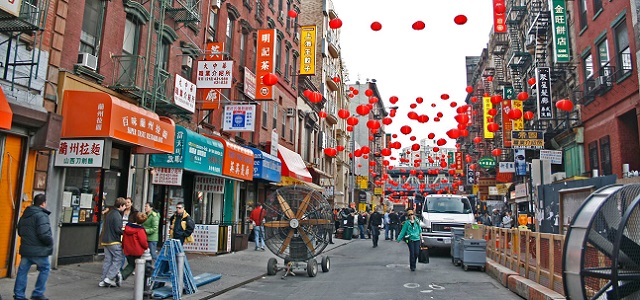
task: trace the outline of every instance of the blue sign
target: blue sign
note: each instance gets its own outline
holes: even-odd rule
[[[245,148],[249,149],[254,152],[254,178],[274,182],[281,182],[281,169],[282,165],[279,158],[264,152],[258,149],[250,147]]]
[[[232,118],[232,126],[240,128],[245,127],[245,112],[243,111],[239,112],[234,112]]]
[[[157,167],[180,168],[193,172],[211,175],[222,175],[223,156],[224,152],[224,146],[221,142],[211,139],[189,130],[181,126],[176,126],[175,135],[174,154],[156,154],[150,155],[150,167]]]

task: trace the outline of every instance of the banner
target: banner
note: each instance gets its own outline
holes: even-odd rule
[[[315,51],[316,47],[316,25],[310,25],[308,26],[301,26],[301,33],[300,56],[300,68],[299,75],[315,75],[316,63]]]
[[[496,33],[506,33],[507,31],[506,22],[507,14],[506,16],[506,11],[505,0],[493,0],[493,5],[494,25],[493,25],[495,34]],[[505,11],[501,12],[502,13],[496,12],[496,7],[501,5],[502,7]]]
[[[511,120],[512,126],[512,130],[524,130],[524,121],[522,115],[520,118]],[[520,109],[524,114],[523,101],[517,100],[512,100],[510,106],[511,104],[511,109]],[[509,135],[511,135],[510,132]]]
[[[536,67],[536,79],[537,97],[537,101],[538,119],[553,119],[553,107],[551,90],[550,73],[550,67]]]
[[[552,14],[551,21],[551,27],[553,31],[554,50],[553,57],[555,63],[567,63],[571,61],[569,49],[569,32],[567,24],[566,11],[566,4],[565,0],[553,0],[549,1],[551,14]]]
[[[273,86],[265,85],[262,80],[263,76],[269,73],[274,73],[275,69],[275,50],[276,36],[275,29],[263,29],[258,31],[256,68],[256,91],[255,100],[273,100]]]
[[[254,131],[255,123],[255,115],[256,105],[225,105],[225,110],[223,118],[223,130],[228,131]]]
[[[540,149],[544,149],[544,135],[543,131],[535,131],[529,130],[527,131],[512,131],[512,147],[515,149],[534,149],[538,150]]]
[[[246,67],[244,67],[244,84],[243,91],[245,95],[249,98],[253,100],[255,100],[256,90],[256,75],[250,70]]]
[[[501,103],[501,111],[503,124],[502,128],[503,130],[502,138],[503,136],[503,147],[511,147],[511,139],[512,121],[508,115],[512,108],[511,105],[512,100],[503,100]]]
[[[458,174],[463,172],[463,157],[462,152],[455,152],[455,165],[456,173],[458,173]]]
[[[483,97],[483,114],[484,124],[483,123],[484,130],[484,138],[486,139],[490,138],[494,138],[494,133],[488,130],[489,118],[493,117],[489,114],[489,110],[493,108],[492,107],[491,98],[489,97]]]

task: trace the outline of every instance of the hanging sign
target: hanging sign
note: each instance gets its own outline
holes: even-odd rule
[[[484,138],[487,139],[494,138],[494,133],[488,130],[489,118],[492,118],[488,111],[492,109],[491,97],[483,97],[483,113],[484,125],[483,123],[484,131]]]
[[[542,131],[512,131],[512,141],[514,149],[544,149],[544,137]]]
[[[206,110],[210,110],[219,109],[221,106],[221,89],[209,89],[205,88],[203,89],[196,89],[200,99],[204,99],[201,101],[201,109]]]
[[[566,63],[571,62],[569,48],[569,33],[566,15],[566,4],[565,0],[553,0],[549,1],[550,9],[552,16],[551,20],[553,32],[554,48],[553,58],[555,63]]]
[[[233,61],[198,61],[197,76],[196,83],[198,89],[207,88],[226,89],[231,88],[232,85]]]
[[[501,111],[503,123],[502,130],[503,128],[503,146],[506,147],[511,147],[511,138],[510,133],[512,129],[512,122],[508,115],[512,108],[511,104],[512,100],[503,100],[501,103]]]
[[[512,130],[524,130],[524,121],[522,115],[521,117],[516,119],[512,119],[511,124],[512,122]],[[510,106],[511,104],[511,109],[518,109],[522,112],[524,108],[523,105],[523,101],[517,100],[512,100]]]
[[[184,169],[180,168],[166,168],[160,167],[158,168],[154,168],[152,172],[152,184],[157,185],[180,186],[182,185],[182,178]]]
[[[223,55],[222,52],[224,48],[224,42],[208,42],[206,46],[206,51],[205,60],[214,61],[218,61],[223,59]]]
[[[223,120],[223,130],[228,131],[254,131],[255,125],[255,114],[256,106],[252,105],[226,105]]]
[[[102,167],[104,152],[104,140],[68,140],[66,139],[61,141],[57,152],[55,156],[55,166],[66,167],[95,167],[99,168]]]
[[[478,165],[483,168],[485,169],[489,169],[495,167],[496,163],[496,162],[495,158],[487,156],[483,157],[478,160]]]
[[[315,64],[316,60],[315,56],[316,42],[316,25],[310,25],[308,26],[301,26],[301,33],[300,56],[300,75],[315,75]]]
[[[553,119],[552,96],[551,92],[550,71],[550,67],[536,67],[536,75],[537,101],[538,119]]]
[[[540,150],[540,159],[543,160],[547,160],[551,161],[551,164],[562,164],[562,151],[558,150]]]
[[[270,86],[263,83],[262,77],[269,73],[274,73],[275,69],[275,50],[276,36],[275,29],[265,29],[261,30],[258,30],[257,38],[256,77],[256,89],[255,100],[273,100],[273,86]]]
[[[256,92],[256,75],[250,70],[246,67],[244,67],[244,84],[243,91],[246,97],[250,98],[251,100],[255,100]]]
[[[496,7],[501,5],[503,7],[501,8],[506,8],[505,4],[505,0],[493,0],[493,5],[494,9],[493,13],[494,15],[494,25],[493,25],[495,34],[496,33],[506,33],[507,31],[506,22],[507,14],[506,16],[506,11],[500,13],[496,11]]]
[[[175,105],[183,108],[192,113],[195,112],[196,96],[196,85],[190,81],[183,77],[178,74],[175,75],[174,90],[174,97],[173,97]]]
[[[11,14],[17,17],[21,16],[20,15],[20,9],[22,4],[22,0],[0,0],[0,10],[2,10]],[[27,3],[27,5],[32,5],[31,3]]]

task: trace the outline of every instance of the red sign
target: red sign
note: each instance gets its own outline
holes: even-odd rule
[[[224,42],[208,42],[205,51],[206,51],[205,60],[222,60],[223,56],[222,52],[224,51]]]
[[[513,128],[511,119],[509,118],[508,114],[511,109],[511,101],[509,100],[503,100],[501,104],[502,117],[503,123],[503,146],[506,147],[510,147],[512,146],[511,139],[511,132]]]
[[[496,177],[496,181],[499,182],[508,183],[513,181],[513,174],[515,173],[505,173],[497,172]]]
[[[455,152],[455,161],[456,167],[455,165],[456,173],[462,173],[463,167],[463,157],[462,152]]]
[[[197,89],[198,97],[199,101],[198,101],[201,105],[201,109],[206,110],[212,110],[221,108],[221,89],[204,88],[202,89]]]
[[[269,86],[263,83],[263,76],[269,73],[274,73],[275,69],[275,48],[276,36],[275,29],[266,29],[262,30],[258,30],[256,69],[256,91],[255,100],[273,100],[273,86]]]
[[[506,21],[507,16],[506,11],[505,0],[493,0],[494,24],[494,32],[497,33],[505,33],[507,32]],[[503,12],[501,13],[497,12],[496,10],[501,11]]]

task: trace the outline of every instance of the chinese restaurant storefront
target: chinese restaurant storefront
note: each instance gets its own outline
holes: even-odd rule
[[[243,233],[249,233],[247,221],[251,211],[255,206],[256,203],[263,203],[271,190],[275,187],[271,184],[278,184],[281,180],[281,171],[282,165],[279,158],[276,157],[258,149],[250,147],[245,147],[254,153],[254,166],[253,183],[247,183],[247,197],[240,199],[240,207],[242,208],[240,218],[244,223],[242,227]]]
[[[58,151],[55,156],[55,168],[62,168],[62,177],[63,187],[59,202],[61,226],[59,238],[57,259],[59,263],[70,263],[92,260],[99,248],[99,235],[103,209],[114,204],[116,197],[126,197],[130,172],[130,164],[131,154],[160,153],[173,153],[174,146],[175,125],[171,119],[158,116],[154,113],[103,92],[65,91],[62,112],[62,138]]]
[[[155,206],[163,215],[162,241],[168,238],[169,228],[169,219],[175,212],[175,207],[178,202],[184,202],[186,210],[193,218],[197,226],[194,236],[197,245],[185,245],[185,250],[194,250],[194,247],[203,252],[217,252],[217,233],[218,229],[217,225],[221,222],[223,213],[224,179],[222,175],[222,171],[224,152],[224,145],[219,141],[206,137],[181,126],[176,126],[174,153],[170,154],[156,154],[150,156],[150,167],[152,167],[153,201]],[[202,236],[206,233],[206,237]]]
[[[281,182],[277,185],[285,186],[298,184],[305,185],[320,192],[324,192],[324,188],[316,184],[312,183],[312,177],[302,157],[297,153],[281,145],[278,145],[278,156],[282,163]]]

